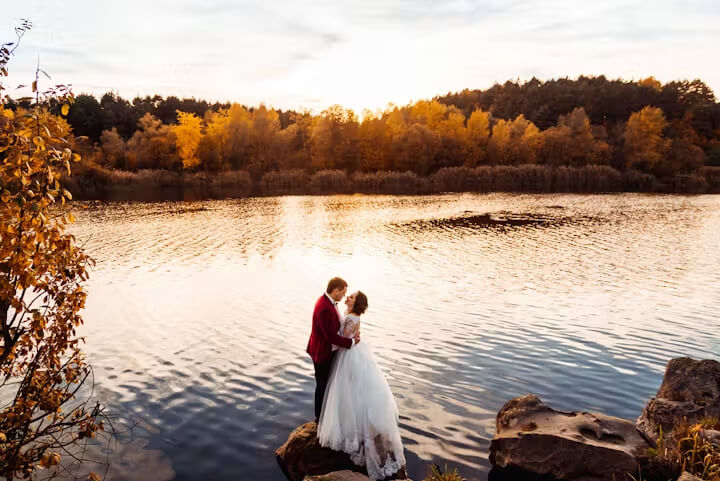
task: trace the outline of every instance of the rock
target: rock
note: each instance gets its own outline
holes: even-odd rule
[[[370,478],[363,474],[347,470],[343,470],[329,473],[324,475],[310,476],[305,477],[303,481],[372,481]],[[410,479],[405,481],[411,481]]]
[[[277,461],[285,474],[292,481],[302,481],[307,475],[323,475],[332,472],[346,470],[355,471],[367,474],[365,470],[355,465],[347,454],[338,452],[320,446],[317,436],[317,424],[313,421],[300,426],[293,431],[285,443],[275,451]]]
[[[683,472],[680,476],[677,481],[702,481],[702,479],[695,476],[687,472]]]
[[[303,481],[371,481],[370,478],[363,474],[347,470],[338,471],[322,475],[312,476],[306,476]]]
[[[549,477],[571,481],[624,480],[628,474],[637,476],[639,461],[646,457],[647,449],[652,447],[632,422],[622,419],[594,413],[582,412],[568,413],[557,411],[544,404],[537,396],[530,394],[510,400],[499,412],[496,421],[496,433],[490,447],[490,462],[499,470],[514,471],[519,470],[530,473],[536,477]]]
[[[309,422],[298,427],[290,435],[286,442],[275,451],[276,458],[285,475],[292,481],[301,481],[307,476],[330,475],[337,476],[341,473],[354,472],[366,475],[366,471],[364,467],[356,466],[346,453],[339,452],[320,446],[317,436],[317,423]],[[357,478],[320,478],[324,481],[344,480],[353,481],[367,480],[367,475]],[[406,479],[405,469],[401,469],[398,473],[389,479]]]
[[[720,430],[704,429],[701,432],[701,436],[706,440],[712,444],[720,445]]]
[[[695,423],[706,417],[713,417],[720,418],[720,362],[709,360],[698,361],[690,358],[677,358],[669,361],[662,384],[656,396],[650,400],[637,422],[638,427],[650,438],[657,440],[661,426],[665,435],[670,435],[674,427],[686,418],[688,423]]]

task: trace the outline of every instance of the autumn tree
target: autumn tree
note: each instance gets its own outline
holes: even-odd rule
[[[352,154],[351,149],[357,144],[358,134],[358,125],[357,118],[352,110],[345,109],[338,105],[334,105],[324,111],[314,119],[311,136],[311,155],[312,167],[316,169],[343,168],[355,162],[348,161]]]
[[[639,86],[651,89],[657,92],[661,92],[662,88],[662,84],[656,79],[652,76],[651,76],[641,80],[637,82]]]
[[[138,121],[138,129],[127,142],[127,164],[129,169],[142,168],[156,168],[175,169],[183,166],[178,156],[174,133],[171,127],[163,124],[151,114],[147,113]]]
[[[561,116],[558,121],[557,125],[542,132],[543,140],[539,155],[540,162],[551,165],[567,165],[580,166],[590,164],[605,164],[609,162],[610,150],[608,144],[604,140],[595,138],[587,115],[584,108],[580,107],[573,110],[570,114]]]
[[[310,151],[309,147],[312,127],[312,115],[308,112],[292,113],[290,124],[278,134],[279,139],[275,149],[282,149],[283,153],[275,152],[279,169],[302,169],[307,167],[310,163]]]
[[[248,168],[254,175],[259,176],[264,172],[273,169],[277,167],[276,159],[271,156],[271,149],[275,136],[280,129],[280,123],[277,111],[273,109],[268,109],[266,106],[262,105],[253,111],[251,116],[252,122],[252,128],[250,133],[249,152],[249,163]]]
[[[179,156],[185,169],[192,169],[196,167],[200,164],[200,160],[197,155],[198,147],[203,136],[202,127],[202,119],[191,113],[182,112],[177,110],[178,124],[172,127]]]
[[[704,151],[701,147],[704,143],[704,139],[696,132],[693,126],[693,114],[689,112],[681,119],[677,119],[670,125],[669,130],[672,130],[672,139],[667,155],[663,157],[655,169],[657,175],[664,176],[678,174],[686,174],[691,173],[702,167],[705,162],[707,157]]]
[[[123,168],[127,169],[126,154],[127,147],[125,142],[118,133],[116,128],[114,127],[110,130],[103,131],[100,137],[101,147],[105,165],[115,168]]]
[[[226,158],[232,169],[238,169],[245,168],[249,161],[249,154],[252,131],[252,120],[250,112],[244,107],[238,104],[232,104],[228,110],[228,121],[227,125],[228,133],[228,141],[226,153]]]
[[[230,117],[226,108],[216,112],[208,111],[205,115],[205,124],[206,122],[205,134],[201,139],[198,145],[198,154],[201,164],[204,169],[213,171],[226,169],[228,165],[228,153],[230,136],[229,127]]]
[[[487,154],[487,149],[490,133],[490,114],[478,108],[473,111],[467,121],[467,156],[465,164],[470,167],[473,167],[481,164],[485,161]]]
[[[41,92],[38,83],[39,69],[32,84],[34,103],[31,109],[6,109],[3,87],[0,83],[0,256],[0,476],[8,479],[32,477],[38,468],[57,466],[78,455],[73,450],[81,440],[92,437],[103,428],[100,407],[81,400],[82,388],[91,373],[82,353],[76,330],[83,322],[80,312],[87,298],[83,285],[92,261],[78,246],[74,237],[65,232],[65,226],[74,220],[72,214],[66,210],[66,201],[72,197],[60,184],[70,174],[71,162],[79,160],[69,147],[69,126],[65,120],[51,113],[47,106],[57,103],[65,116],[74,97],[68,88],[61,85]],[[7,77],[7,64],[18,42],[0,46],[0,73]],[[19,41],[31,25],[24,23],[17,31]],[[90,479],[99,479],[94,473]]]
[[[364,113],[362,123],[359,125],[358,138],[359,153],[361,158],[361,169],[365,171],[376,171],[391,168],[388,157],[389,139],[385,119],[368,111]]]
[[[414,123],[407,129],[402,132],[394,141],[394,152],[395,162],[393,167],[399,170],[409,170],[421,175],[427,175],[431,170],[435,163],[435,158],[441,147],[441,138],[439,134],[426,125],[419,123]]]
[[[661,161],[670,147],[671,140],[665,138],[663,133],[668,124],[664,114],[660,108],[647,106],[641,110],[632,114],[628,120],[624,136],[625,142],[625,155],[628,168],[636,169],[651,173]]]
[[[542,145],[542,139],[539,129],[521,114],[515,119],[511,121],[501,120],[493,127],[491,137],[488,143],[488,153],[491,163],[498,164],[519,164],[536,163],[537,155]]]

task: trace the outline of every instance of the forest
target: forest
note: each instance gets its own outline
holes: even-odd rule
[[[83,160],[74,170],[71,187],[81,197],[94,197],[112,189],[205,188],[212,195],[369,192],[390,193],[424,193],[448,191],[646,191],[713,192],[720,190],[720,105],[711,89],[700,80],[662,83],[652,77],[637,81],[582,76],[576,79],[510,81],[482,90],[465,90],[401,106],[389,105],[382,111],[357,113],[336,104],[318,114],[200,100],[155,96],[128,100],[109,92],[99,99],[87,94],[76,95],[65,118],[68,136]],[[8,103],[12,109],[27,109],[22,98]],[[54,113],[61,115],[59,104]]]

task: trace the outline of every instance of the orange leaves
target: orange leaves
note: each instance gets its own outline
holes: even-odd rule
[[[41,468],[47,468],[58,465],[61,459],[61,455],[58,453],[54,453],[47,450],[42,456],[40,462],[38,463]]]
[[[663,158],[670,147],[670,140],[664,137],[663,132],[668,124],[664,114],[660,108],[647,106],[638,112],[633,113],[629,118],[625,132],[625,153],[628,167],[640,169],[646,171],[652,171]]]
[[[74,237],[64,233],[65,225],[75,221],[74,215],[60,206],[73,197],[60,183],[64,171],[70,172],[70,162],[79,160],[68,141],[70,130],[67,121],[49,111],[49,104],[40,103],[29,109],[17,108],[14,113],[0,106],[0,201],[0,372],[6,380],[4,394],[6,401],[0,409],[0,478],[32,477],[32,469],[56,466],[62,461],[57,449],[68,439],[94,435],[103,425],[81,405],[67,404],[90,371],[79,351],[75,328],[83,322],[80,313],[87,296],[81,284],[87,277],[86,266],[93,263],[76,245]],[[64,96],[53,98],[63,115],[67,115],[72,95],[60,88]],[[38,94],[40,99],[50,99],[53,89]],[[15,443],[12,449],[4,449],[3,443]],[[11,433],[26,433],[10,440]],[[66,420],[79,412],[75,422]],[[32,87],[37,91],[37,81]]]

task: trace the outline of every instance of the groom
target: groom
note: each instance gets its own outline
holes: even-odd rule
[[[343,337],[338,334],[341,322],[341,316],[338,308],[338,304],[346,294],[347,284],[342,278],[334,277],[328,283],[326,291],[317,301],[315,305],[312,322],[312,329],[307,348],[308,353],[313,361],[316,381],[315,400],[315,421],[318,422],[322,410],[322,406],[333,360],[337,349],[342,348],[349,349],[360,341],[359,333],[352,339]]]

